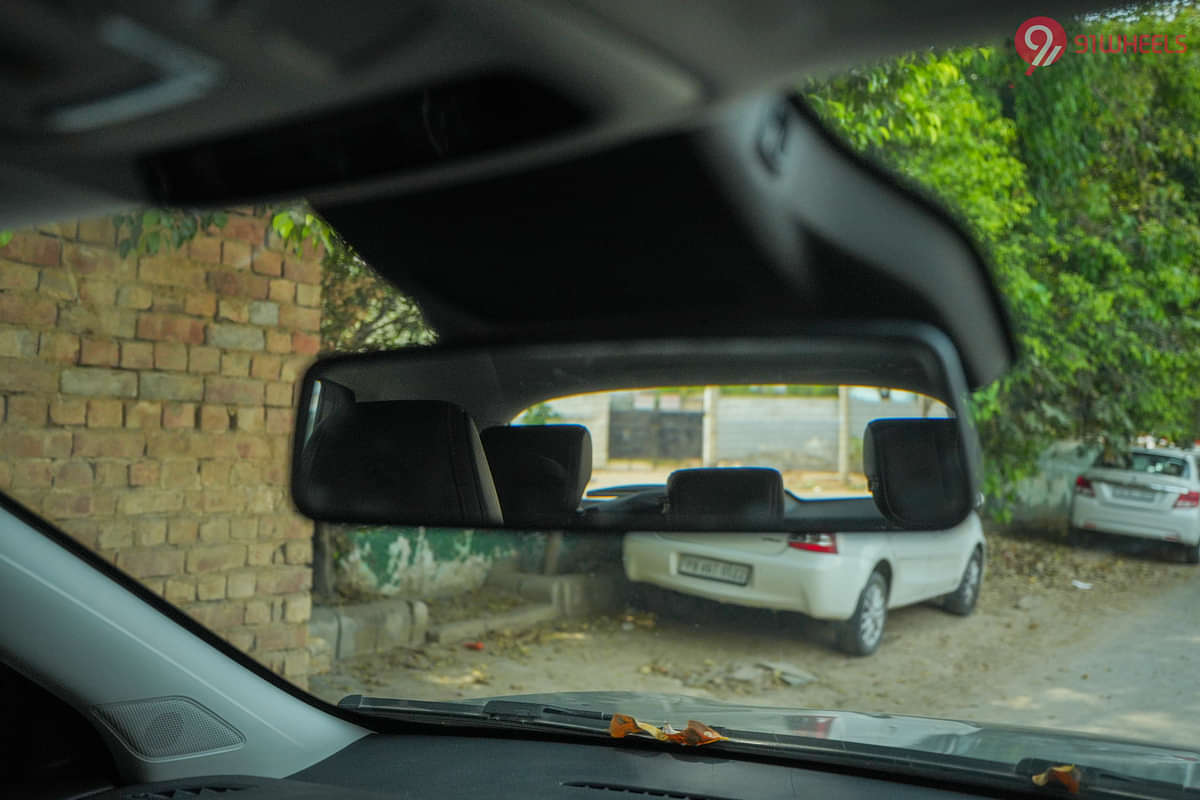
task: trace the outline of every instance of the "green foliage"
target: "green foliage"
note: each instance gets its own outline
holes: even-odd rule
[[[212,211],[206,212],[188,209],[165,209],[152,208],[137,212],[114,215],[113,221],[117,231],[119,255],[125,259],[132,251],[140,255],[155,255],[166,249],[178,249],[195,237],[199,232],[215,228],[223,228],[227,222],[227,214],[222,211]]]
[[[1188,442],[1195,436],[1200,405],[1200,319],[1200,271],[1194,263],[1200,239],[1200,74],[1179,57],[1066,53],[1060,61],[1027,77],[1008,40],[994,46],[923,52],[806,88],[806,95],[821,117],[858,147],[940,199],[970,228],[994,267],[994,276],[1008,301],[1023,353],[1013,373],[971,398],[984,446],[991,509],[1002,516],[1015,483],[1035,470],[1037,455],[1054,439],[1123,442],[1142,432]],[[1068,23],[1069,35],[1122,33],[1163,28],[1162,20],[1131,19],[1127,13],[1117,20],[1093,17]],[[1168,28],[1194,42],[1200,35],[1200,13],[1180,8]]]
[[[0,247],[7,246],[13,238],[15,232],[8,230],[0,230]]]
[[[546,425],[561,420],[562,416],[557,412],[547,403],[539,403],[524,412],[521,417],[517,420],[517,424],[526,425]]]

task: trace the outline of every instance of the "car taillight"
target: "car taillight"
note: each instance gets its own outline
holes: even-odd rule
[[[814,552],[829,553],[837,553],[837,542],[835,534],[823,533],[813,534],[794,534],[789,538],[788,546],[795,549]]]
[[[1174,504],[1174,508],[1190,508],[1200,506],[1200,492],[1194,491],[1189,491],[1179,495]]]
[[[1076,478],[1075,485],[1075,494],[1094,497],[1095,495],[1091,481],[1081,475]]]

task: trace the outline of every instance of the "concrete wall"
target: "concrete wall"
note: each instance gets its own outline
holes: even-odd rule
[[[199,236],[182,251],[122,259],[117,252],[115,231],[108,218],[65,223],[17,233],[0,258],[0,488],[271,668],[303,683],[310,668],[305,633],[310,611],[312,524],[295,514],[286,491],[296,381],[319,347],[320,261],[285,255],[267,232],[267,217],[233,212],[225,229]]]

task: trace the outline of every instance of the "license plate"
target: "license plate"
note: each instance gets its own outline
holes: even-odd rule
[[[690,555],[680,555],[677,571],[681,574],[739,585],[747,585],[751,571],[751,566]]]
[[[1143,502],[1152,502],[1156,496],[1156,492],[1148,490],[1134,488],[1120,487],[1114,487],[1113,494],[1115,498],[1120,499],[1131,500]]]

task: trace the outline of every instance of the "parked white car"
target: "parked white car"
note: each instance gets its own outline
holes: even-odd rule
[[[869,655],[877,649],[883,636],[888,610],[939,598],[945,610],[965,616],[973,611],[984,576],[986,546],[979,518],[973,511],[961,524],[948,530],[837,534],[727,533],[629,533],[623,541],[624,572],[631,581],[647,583],[686,594],[735,605],[798,612],[818,619],[838,621],[838,647],[854,655]]]
[[[1200,563],[1200,473],[1197,456],[1193,451],[1165,448],[1145,448],[1109,455],[1101,454],[1092,466],[1076,479],[1070,514],[1070,523],[1073,529],[1152,539],[1175,543],[1182,547],[1189,563]]]

